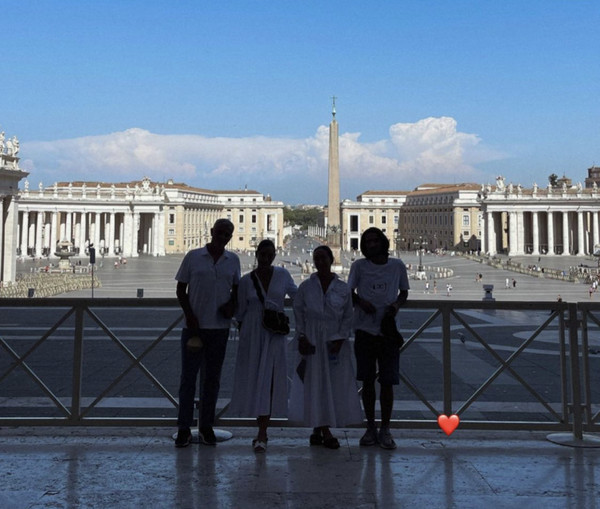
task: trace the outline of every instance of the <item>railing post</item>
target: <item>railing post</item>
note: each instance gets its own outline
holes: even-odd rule
[[[590,379],[589,354],[588,327],[588,318],[586,310],[581,310],[581,355],[583,383],[582,393],[584,397],[584,400],[582,404],[585,411],[586,430],[589,431],[593,429],[592,398]]]
[[[81,396],[82,384],[83,362],[84,317],[84,312],[85,300],[79,300],[75,306],[75,324],[73,354],[73,370],[72,393],[71,415],[70,420],[73,422],[79,422],[81,419]]]
[[[581,387],[579,361],[578,327],[579,327],[577,303],[569,303],[568,307],[569,311],[569,320],[568,324],[569,330],[569,346],[571,365],[571,379],[572,401],[573,427],[573,435],[576,440],[583,440],[583,423],[581,400]]]
[[[443,355],[442,363],[443,367],[443,382],[444,414],[448,416],[452,415],[453,411],[452,406],[452,385],[451,352],[450,304],[442,306],[442,317],[443,321],[442,325]]]

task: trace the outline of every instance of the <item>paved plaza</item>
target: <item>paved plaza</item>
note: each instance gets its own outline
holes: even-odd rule
[[[410,280],[411,288],[409,299],[418,300],[447,298],[446,283],[452,284],[451,298],[463,300],[480,300],[484,297],[483,285],[494,284],[493,297],[499,301],[556,301],[559,295],[567,302],[589,301],[589,285],[521,274],[509,270],[499,269],[460,256],[427,254],[422,255],[422,266],[451,269],[453,273],[451,277],[436,280],[438,290],[434,295],[432,273],[428,272],[430,285],[429,294],[425,290],[425,281]],[[94,297],[127,298],[137,297],[137,289],[143,289],[143,297],[175,297],[175,275],[184,255],[171,255],[162,257],[145,256],[129,259],[114,269],[114,259],[98,259],[94,273],[100,280],[103,287],[94,289]],[[564,270],[568,273],[570,267],[584,266],[597,267],[597,259],[588,257],[565,256],[539,257],[513,257],[511,261],[548,268]],[[274,263],[285,265],[298,284],[306,277],[300,265],[311,259],[311,255],[297,247],[278,255]],[[46,266],[46,261],[28,261],[19,263],[16,271],[26,273],[34,267]],[[414,268],[419,265],[419,259],[415,252],[401,252],[400,257],[408,265]],[[252,269],[254,261],[252,253],[239,253],[244,273]],[[60,295],[64,297],[91,297],[91,289]],[[345,253],[342,260],[345,276],[351,263],[350,254]],[[506,289],[506,278],[510,279],[510,288]],[[479,274],[483,275],[481,281],[474,280]],[[600,300],[600,293],[591,297]],[[511,286],[514,278],[517,286]]]

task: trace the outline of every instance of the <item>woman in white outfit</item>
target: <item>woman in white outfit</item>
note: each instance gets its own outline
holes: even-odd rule
[[[351,355],[351,347],[348,340],[352,325],[353,311],[351,289],[330,270],[334,260],[332,250],[326,246],[320,246],[313,251],[313,259],[317,272],[311,275],[309,279],[301,284],[294,301],[294,310],[296,321],[296,338],[298,350],[295,373],[292,382],[289,417],[291,421],[300,421],[314,429],[309,441],[311,445],[321,445],[333,449],[339,448],[339,442],[332,434],[330,428],[362,423],[363,419]]]
[[[257,417],[258,433],[252,444],[255,452],[265,452],[268,439],[267,430],[271,416],[278,417],[286,417],[288,392],[286,355],[287,341],[285,335],[273,333],[266,329],[262,323],[263,312],[265,308],[283,312],[286,294],[293,298],[297,291],[297,287],[288,271],[284,268],[271,265],[275,258],[275,246],[271,240],[262,240],[256,250],[257,269],[241,278],[238,290],[238,307],[236,318],[241,324],[232,397],[229,410],[229,414],[235,417]],[[258,290],[262,293],[264,305],[259,296]],[[256,278],[256,284],[253,280],[253,272]]]

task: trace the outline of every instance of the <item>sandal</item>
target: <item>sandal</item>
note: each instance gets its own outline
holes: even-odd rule
[[[310,435],[309,441],[311,446],[316,445],[323,445],[323,438],[321,430],[317,430],[319,431]]]
[[[323,440],[323,444],[326,448],[331,449],[338,449],[340,446],[340,444],[336,437],[331,436]]]
[[[265,439],[265,441],[262,441],[257,439],[253,439],[252,442],[252,446],[255,453],[262,453],[266,452],[268,439]]]

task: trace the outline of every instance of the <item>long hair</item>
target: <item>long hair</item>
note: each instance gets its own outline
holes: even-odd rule
[[[379,237],[381,246],[381,252],[376,254],[383,255],[383,254],[388,255],[390,244],[389,240],[383,232],[379,228],[371,227],[365,230],[361,236],[360,243],[360,251],[366,258],[364,240],[367,235],[373,233]]]

